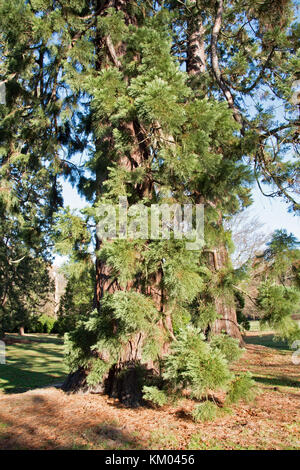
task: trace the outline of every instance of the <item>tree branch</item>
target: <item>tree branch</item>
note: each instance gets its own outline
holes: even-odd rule
[[[219,0],[215,22],[213,26],[211,40],[211,60],[213,72],[216,78],[217,82],[223,93],[230,107],[233,111],[234,118],[238,123],[242,125],[243,130],[243,120],[241,115],[239,111],[235,105],[233,96],[230,90],[224,81],[222,75],[219,64],[218,54],[217,49],[218,43],[218,39],[221,28],[224,9],[223,4],[223,0]]]
[[[122,69],[122,65],[118,57],[111,39],[110,35],[109,34],[106,38],[106,44],[112,60],[113,60],[113,62],[118,69]]]

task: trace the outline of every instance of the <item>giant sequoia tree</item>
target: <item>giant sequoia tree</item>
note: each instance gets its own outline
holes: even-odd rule
[[[223,229],[223,220],[251,203],[251,182],[256,178],[263,190],[269,184],[272,196],[283,196],[295,211],[299,208],[295,199],[297,166],[293,158],[286,159],[293,149],[297,155],[297,128],[293,119],[275,122],[272,101],[292,113],[289,101],[299,59],[296,54],[299,27],[293,23],[293,3],[289,1],[163,1],[37,1],[26,2],[9,2],[13,10],[25,8],[28,19],[28,32],[32,28],[36,35],[34,45],[25,37],[25,48],[36,51],[29,76],[38,78],[37,99],[44,98],[36,107],[49,118],[40,124],[41,135],[51,121],[53,150],[40,148],[39,161],[47,155],[54,179],[59,172],[70,177],[91,204],[80,217],[65,209],[57,223],[57,245],[62,253],[72,249],[80,264],[89,257],[90,242],[94,240],[96,256],[94,310],[88,321],[82,321],[67,340],[68,360],[73,372],[66,385],[67,389],[104,385],[107,392],[130,404],[141,402],[141,378],[148,379],[166,367],[165,380],[178,385],[178,377],[188,377],[198,391],[228,384],[231,380],[224,355],[204,341],[223,331],[242,341],[236,318],[233,293],[234,275],[229,256],[230,234]],[[157,240],[131,239],[103,240],[93,232],[102,203],[118,204],[120,196],[126,197],[129,204],[203,204],[205,209],[205,245],[197,250],[187,250],[185,242],[174,238]],[[69,162],[77,152],[85,152],[85,170]],[[194,345],[189,352],[188,371],[178,369],[189,342]],[[18,83],[18,71],[12,78],[8,70],[3,78]],[[211,370],[209,357],[219,366]],[[206,369],[205,379],[198,371]],[[68,154],[68,159],[62,157],[62,151]]]

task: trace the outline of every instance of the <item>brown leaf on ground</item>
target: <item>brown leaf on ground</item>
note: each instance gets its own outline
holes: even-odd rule
[[[203,423],[192,422],[190,412],[195,403],[185,398],[175,405],[157,409],[144,408],[128,409],[102,395],[68,395],[54,388],[32,390],[22,394],[0,395],[0,449],[167,449],[300,449],[300,383],[299,379],[300,367],[292,363],[291,354],[257,345],[249,345],[240,363],[233,366],[236,371],[250,370],[258,383],[261,391],[253,404],[242,403],[233,407],[232,414],[225,414],[213,422]]]

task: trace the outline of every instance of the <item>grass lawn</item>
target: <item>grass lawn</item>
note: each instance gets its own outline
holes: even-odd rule
[[[7,335],[8,338],[30,340],[30,343],[23,344],[19,343],[6,345],[6,364],[0,364],[0,392],[9,392],[18,393],[48,385],[62,382],[67,373],[63,361],[63,340],[54,335],[40,334],[33,334],[22,337],[17,335]]]
[[[26,391],[31,389],[43,387],[48,385],[62,382],[66,375],[66,369],[63,363],[63,339],[59,338],[55,335],[39,334],[27,334],[23,337],[16,334],[9,334],[8,338],[31,341],[30,343],[23,344],[17,343],[6,346],[6,365],[0,364],[0,392],[11,393],[17,393]],[[245,339],[246,344],[251,345],[260,345],[277,350],[282,353],[292,354],[286,342],[279,341],[274,341],[274,336],[271,331],[261,331],[259,325],[259,321],[250,321],[250,330]]]

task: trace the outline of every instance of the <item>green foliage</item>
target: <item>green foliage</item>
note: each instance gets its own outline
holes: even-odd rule
[[[113,294],[107,294],[103,299],[101,313],[95,310],[91,313],[87,319],[80,319],[77,323],[75,329],[65,335],[65,350],[66,362],[70,370],[73,371],[80,367],[84,367],[88,369],[88,382],[94,384],[100,382],[103,375],[112,364],[118,362],[123,346],[132,338],[141,332],[146,336],[145,345],[145,355],[151,356],[152,351],[157,357],[157,349],[152,347],[152,341],[157,342],[159,337],[159,331],[156,326],[158,312],[154,307],[151,299],[145,295],[132,291],[117,291]],[[100,358],[96,359],[98,354],[97,351],[101,352]]]
[[[22,326],[28,331],[33,331],[37,326],[41,308],[45,306],[53,294],[54,288],[54,284],[49,275],[49,264],[41,258],[34,258],[30,256],[24,256],[24,259],[21,258],[18,263],[11,263],[8,259],[3,256],[1,264],[1,253],[0,255],[0,280],[2,277],[2,282],[0,285],[0,295],[3,295],[4,301],[0,307],[0,323],[3,329],[9,332],[16,331]],[[38,331],[43,330],[39,326]],[[46,331],[49,328],[45,327]],[[24,251],[27,249],[23,247]]]
[[[178,307],[173,309],[172,314],[172,325],[175,336],[179,335],[181,330],[186,328],[189,323],[190,325],[191,319],[191,309],[182,307]]]
[[[203,331],[204,331],[211,325],[216,321],[219,316],[216,310],[215,306],[212,302],[208,302],[208,300],[204,301],[200,299],[200,301],[196,303],[195,308],[192,309],[193,315],[193,324],[198,328]]]
[[[42,316],[32,316],[29,323],[27,327],[27,331],[31,333],[45,333],[49,334],[51,333],[55,333],[55,327],[56,319],[45,314],[40,315]]]
[[[55,223],[56,230],[54,238],[56,245],[55,244],[56,251],[64,255],[68,255],[73,249],[77,252],[82,251],[84,254],[91,241],[91,235],[86,226],[87,222],[88,221],[79,216],[76,211],[71,211],[70,207],[67,207],[56,214],[56,225]]]
[[[229,363],[239,360],[242,355],[244,350],[239,347],[239,341],[236,339],[229,336],[225,334],[216,335],[212,336],[210,343],[211,348],[219,350],[225,357]]]
[[[300,291],[297,288],[278,285],[270,281],[266,281],[259,287],[259,295],[257,300],[259,307],[263,314],[261,321],[261,325],[267,325],[274,329],[277,332],[278,336],[291,342],[300,337],[300,329],[296,322],[290,316],[299,312]]]
[[[211,344],[191,324],[201,328],[207,335],[217,316],[216,300],[233,305],[235,275],[226,257],[230,241],[221,221],[250,203],[250,185],[255,177],[266,185],[272,185],[276,194],[284,197],[295,211],[299,206],[294,199],[298,166],[287,154],[294,149],[296,132],[292,119],[284,119],[293,111],[290,103],[291,85],[299,68],[297,26],[292,24],[292,1],[266,2],[224,2],[221,29],[216,46],[212,47],[211,25],[215,23],[216,13],[210,2],[189,2],[184,9],[183,2],[120,2],[109,8],[102,2],[83,2],[79,0],[54,2],[43,0],[29,2],[8,0],[0,5],[0,74],[7,87],[6,105],[0,104],[0,214],[3,225],[0,230],[0,315],[20,325],[35,312],[49,289],[44,263],[49,259],[50,238],[55,241],[57,252],[72,257],[67,289],[61,303],[57,328],[60,333],[70,329],[66,337],[66,355],[71,371],[84,366],[91,384],[97,383],[111,366],[124,359],[130,346],[138,337],[142,361],[153,360],[160,363],[164,343],[172,341],[170,352],[164,363],[164,378],[178,388],[190,387],[193,395],[199,397],[211,390],[225,388],[233,378],[228,365],[236,346],[226,339],[217,339]],[[170,222],[170,240],[118,240],[105,243],[95,236],[99,203],[116,203],[120,194],[127,196],[129,203],[205,204],[205,248],[189,252],[183,240],[174,240],[174,228]],[[265,313],[264,320],[287,330],[293,303],[298,299],[294,289],[269,286],[260,291],[259,303]],[[179,65],[193,54],[188,35],[202,21],[204,29],[204,50],[211,55],[204,68],[189,75],[189,62],[185,68]],[[91,204],[79,213],[62,207],[60,177],[66,177]],[[281,233],[270,246],[274,277],[290,262],[290,257],[279,253],[295,250],[294,241]],[[100,296],[102,268],[110,278],[110,288]],[[248,100],[254,95],[263,97],[249,116]],[[210,258],[218,250],[223,261],[219,267]],[[91,251],[94,241],[98,272],[94,271]],[[280,107],[285,111],[275,126],[275,110]],[[288,250],[283,250],[279,237],[289,244]],[[218,71],[213,55],[220,60],[222,70]],[[90,313],[92,295],[97,309]],[[79,154],[83,156],[83,162],[76,164]],[[93,281],[98,283],[95,297]]]
[[[44,314],[39,317],[39,321],[42,325],[43,329],[43,333],[49,333],[53,332],[53,330],[55,323],[55,318],[53,317],[48,316]]]
[[[103,298],[102,305],[103,310],[107,316],[111,316],[118,321],[120,333],[123,335],[130,334],[139,331],[147,331],[155,322],[158,318],[158,313],[153,304],[152,299],[134,291],[129,292],[123,291],[118,291],[111,295],[107,295]]]
[[[157,387],[151,386],[144,386],[143,389],[143,399],[149,402],[155,406],[160,407],[168,403],[168,398],[163,390],[159,390]]]
[[[299,247],[300,243],[292,233],[288,234],[286,230],[276,230],[273,235],[271,241],[267,244],[268,248],[264,251],[263,258],[268,264],[268,271],[266,277],[278,281],[282,284],[295,284],[295,274],[292,272],[294,264],[296,266],[300,259],[300,251]]]
[[[0,237],[0,322],[4,320],[8,328],[27,327],[33,313],[38,313],[52,289],[47,270],[50,264],[49,239],[52,232],[52,214],[62,204],[61,187],[56,175],[63,171],[57,156],[60,145],[55,137],[58,130],[55,123],[60,106],[54,87],[58,71],[53,65],[50,49],[46,45],[50,32],[41,28],[42,18],[34,12],[27,2],[19,1],[9,1],[0,5],[0,29],[1,33],[0,69],[1,81],[5,89],[5,103],[0,105],[0,214],[1,220]],[[45,57],[49,52],[46,66]],[[37,44],[43,45],[40,50]]]
[[[268,260],[274,258],[276,255],[283,254],[283,252],[293,254],[300,244],[300,243],[297,239],[292,233],[288,234],[286,230],[280,229],[282,230],[276,230],[273,235],[271,241],[267,243],[268,247],[264,253],[264,257]]]
[[[70,331],[75,329],[77,321],[81,318],[87,318],[91,309],[92,300],[94,293],[94,265],[89,256],[85,256],[81,259],[72,260],[63,266],[62,271],[67,281],[66,289],[60,300],[58,315],[53,330],[61,336]]]
[[[234,293],[236,309],[237,319],[238,324],[239,324],[244,331],[249,331],[250,329],[250,321],[245,317],[244,312],[245,302],[245,298],[243,294],[239,291],[235,289]],[[238,269],[241,270],[241,269],[242,268]]]
[[[164,359],[164,371],[163,375],[164,379],[173,383],[175,387],[183,388],[187,387],[191,389],[191,394],[195,397],[199,398],[204,395],[210,390],[215,390],[224,389],[232,378],[232,374],[229,369],[227,361],[225,357],[217,348],[213,349],[210,346],[205,340],[204,336],[197,330],[191,327],[187,327],[186,329],[181,331],[171,346],[171,353]]]
[[[96,386],[101,380],[108,371],[111,365],[109,362],[107,363],[101,359],[95,358],[94,358],[90,361],[89,366],[90,368],[89,373],[87,377],[87,384],[90,386]]]
[[[195,406],[192,412],[192,415],[195,422],[200,422],[198,421],[205,422],[212,421],[217,417],[219,410],[218,406],[210,401],[206,401],[204,402],[199,404]]]
[[[227,395],[226,401],[231,404],[236,403],[241,400],[248,402],[253,401],[257,393],[257,388],[255,382],[252,378],[252,376],[250,373],[246,373],[236,378],[230,383]]]

